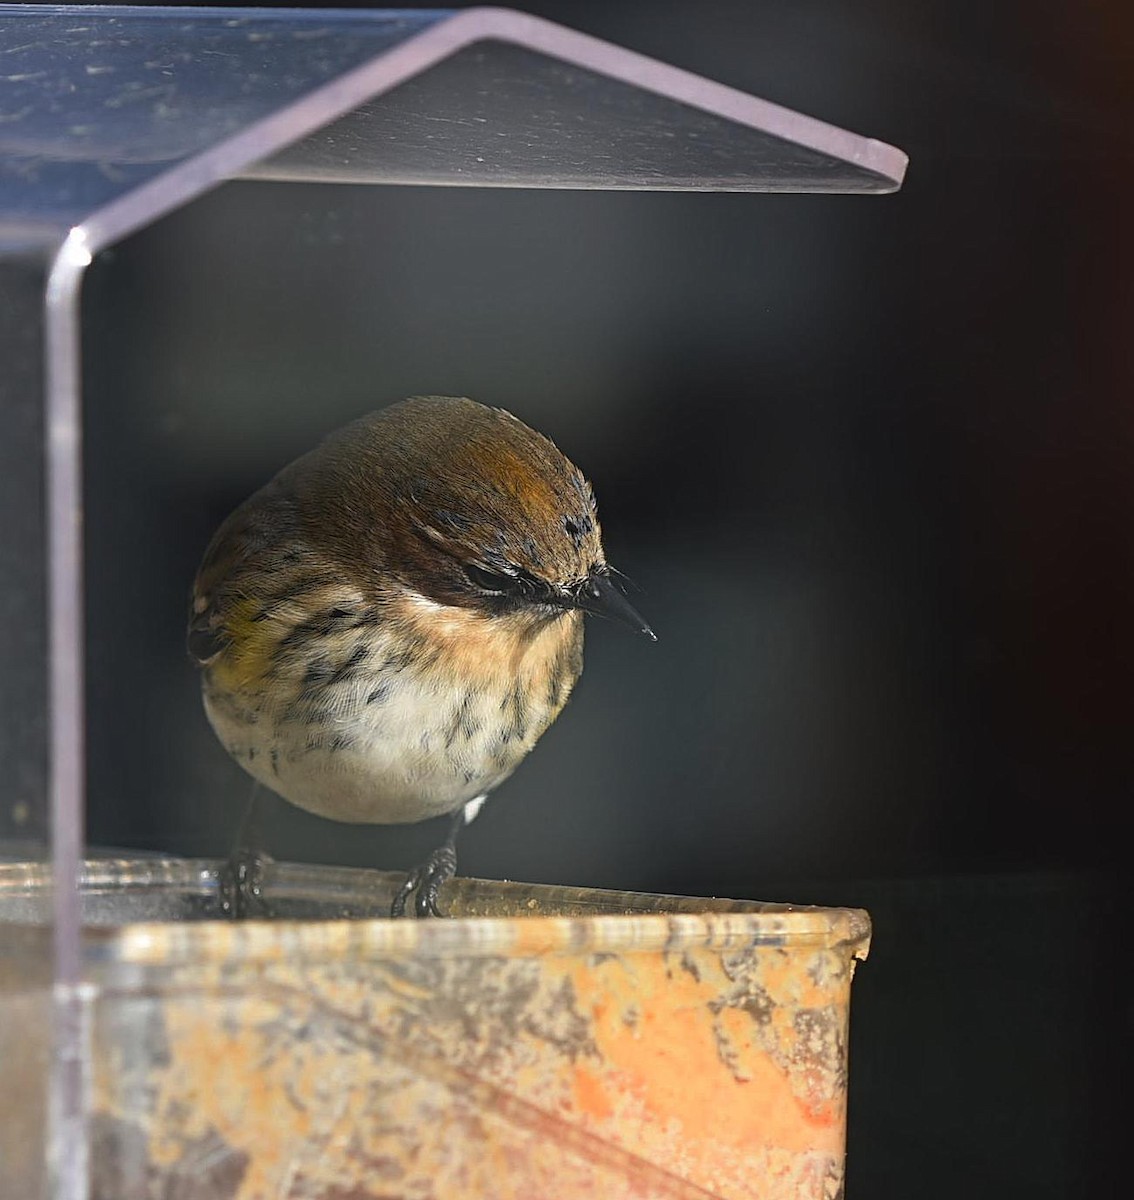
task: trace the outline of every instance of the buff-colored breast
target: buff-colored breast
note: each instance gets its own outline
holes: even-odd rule
[[[575,610],[537,619],[528,614],[505,618],[433,602],[408,590],[384,604],[378,620],[361,595],[339,585],[326,599],[333,611],[350,614],[317,638],[304,638],[302,655],[287,648],[301,615],[286,608],[259,622],[253,636],[209,665],[202,679],[206,712],[220,740],[247,772],[298,806],[338,821],[385,824],[414,822],[450,812],[493,789],[511,774],[564,706],[582,668],[582,615]]]

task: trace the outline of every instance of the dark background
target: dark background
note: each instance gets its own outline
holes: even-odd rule
[[[869,907],[876,947],[856,979],[848,1188],[852,1198],[1118,1196],[1118,1082],[1129,1068],[1132,1013],[1119,987],[1131,786],[1132,390],[1130,275],[1134,22],[1126,4],[893,2],[608,3],[529,3],[527,9],[902,148],[912,156],[907,185],[894,197],[622,194],[228,185],[107,254],[92,267],[86,297],[91,664],[90,838],[99,843],[213,856],[227,851],[249,784],[210,736],[181,646],[188,587],[209,533],[232,506],[323,433],[365,410],[417,392],[464,393],[508,408],[552,436],[595,480],[611,559],[642,586],[637,602],[661,636],[656,647],[616,626],[591,625],[585,677],[563,717],[463,839],[462,873],[619,888]],[[281,805],[269,837],[277,856],[401,868],[437,841],[437,828],[345,830]]]

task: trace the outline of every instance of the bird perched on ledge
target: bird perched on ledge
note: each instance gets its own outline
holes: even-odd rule
[[[512,773],[565,705],[582,669],[584,612],[620,619],[653,638],[653,633],[612,581],[602,545],[593,492],[585,477],[550,441],[504,411],[457,397],[416,397],[358,419],[288,466],[226,519],[207,549],[193,588],[188,645],[201,670],[207,719],[225,748],[254,779],[303,809],[341,822],[397,824],[450,815],[449,832],[442,846],[408,876],[391,910],[399,916],[411,895],[418,915],[437,915],[438,889],[456,870],[456,834],[492,790]]]

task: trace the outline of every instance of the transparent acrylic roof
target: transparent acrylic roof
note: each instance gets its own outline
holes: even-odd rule
[[[16,229],[65,230],[101,213],[91,230],[91,245],[106,243],[226,178],[554,187],[777,191],[886,192],[899,187],[907,161],[902,152],[536,18],[502,9],[384,11],[0,5],[0,225]]]
[[[0,5],[0,211],[72,223],[125,193],[437,23],[447,12],[359,14],[119,7]]]

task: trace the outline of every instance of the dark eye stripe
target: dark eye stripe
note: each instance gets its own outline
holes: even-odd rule
[[[513,573],[494,572],[473,563],[464,565],[466,576],[475,587],[488,595],[507,598],[511,602],[560,606],[563,598],[554,586],[519,568]]]
[[[466,564],[465,572],[470,581],[480,589],[495,594],[512,594],[521,590],[521,582],[518,578],[491,572],[475,564]]]

